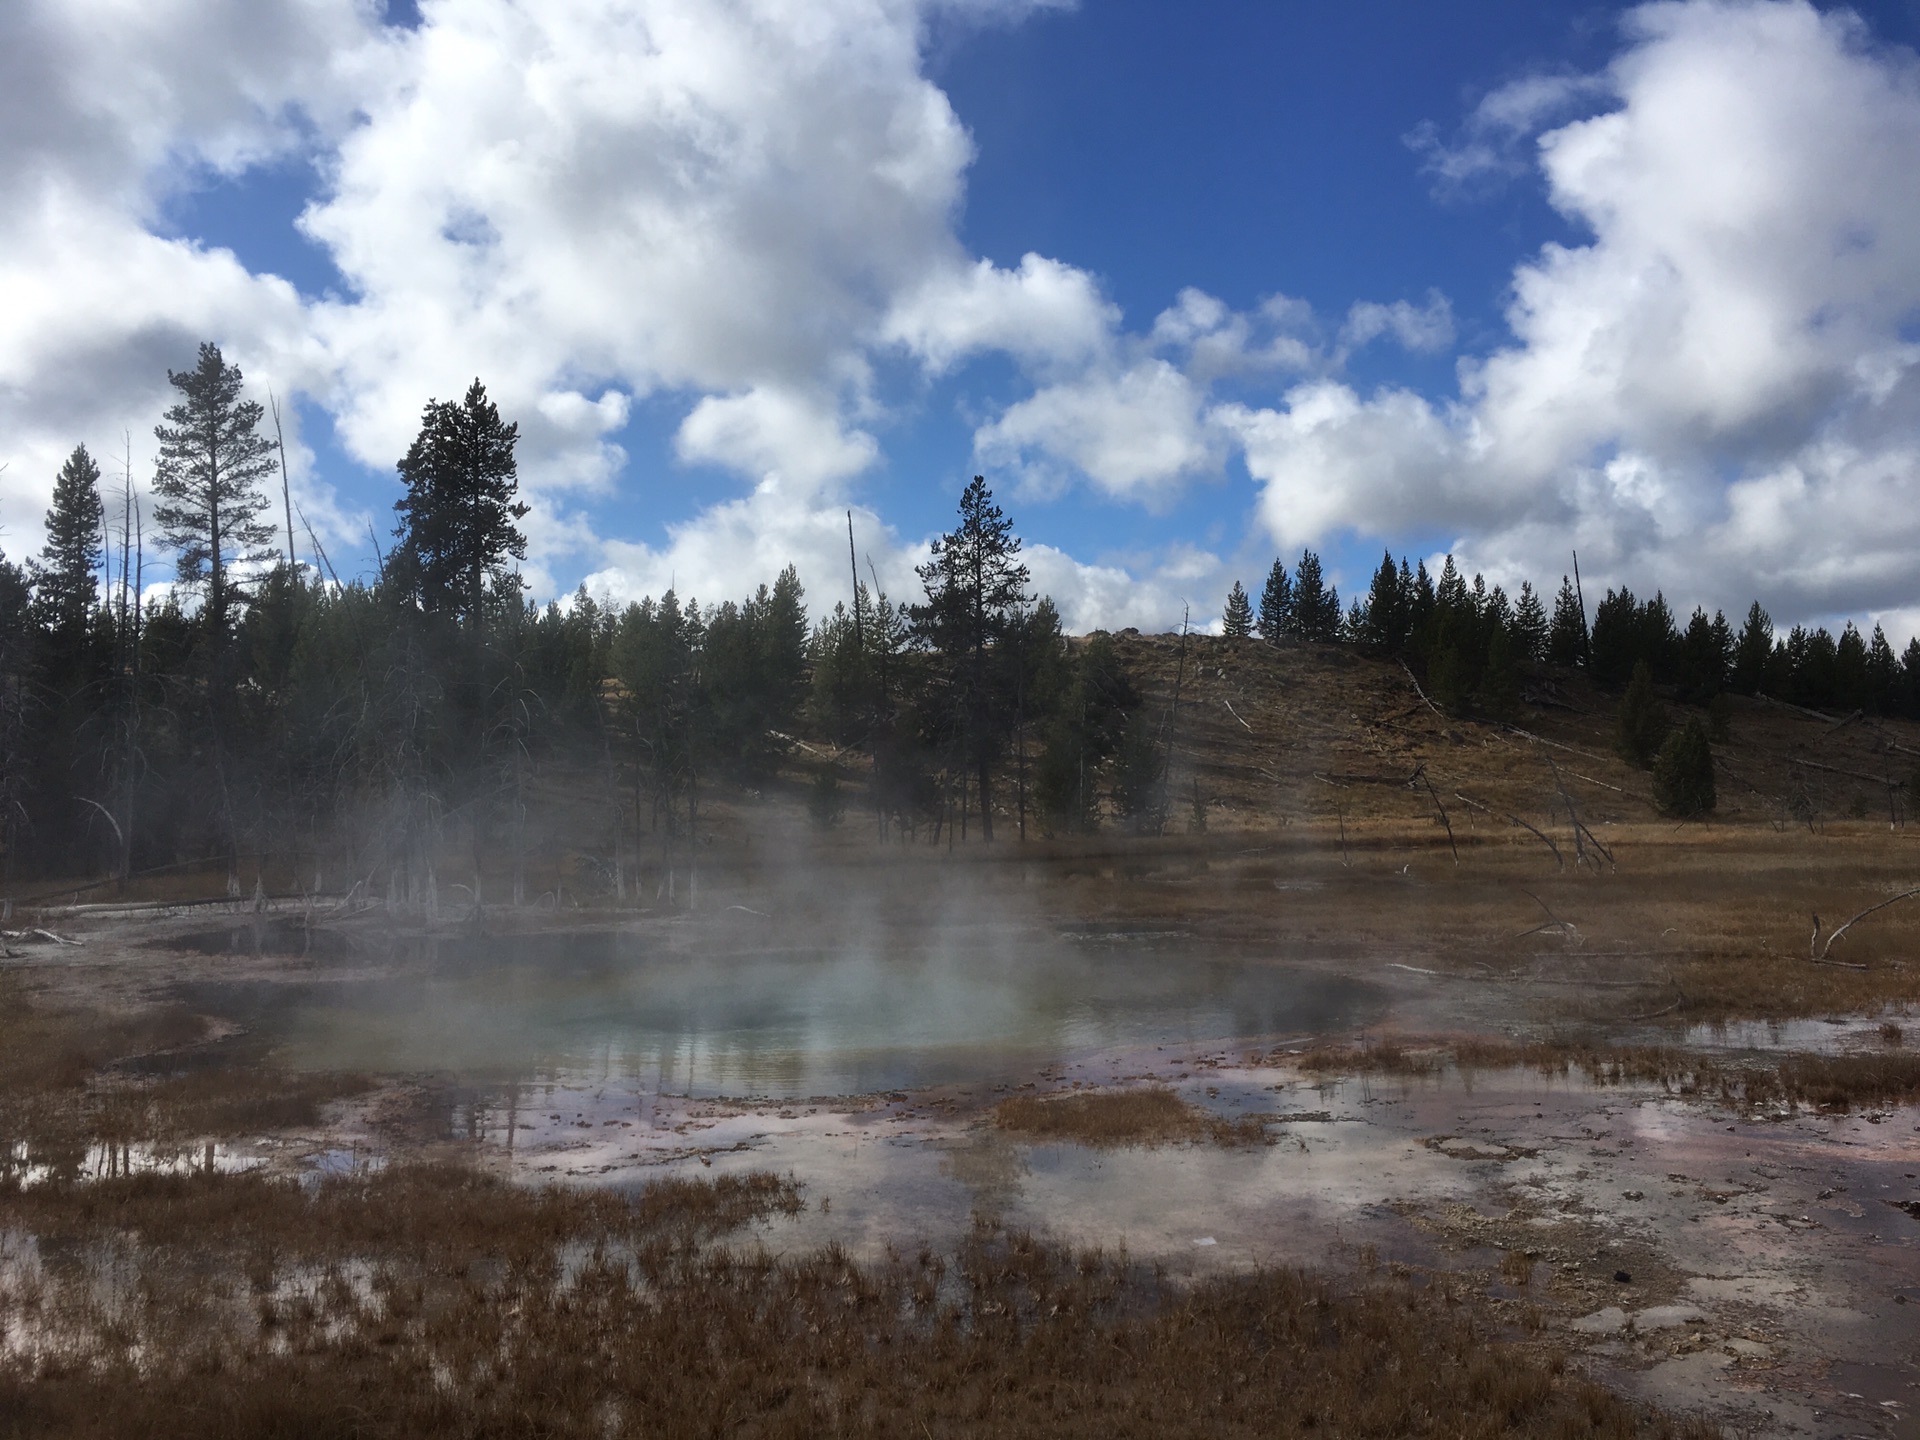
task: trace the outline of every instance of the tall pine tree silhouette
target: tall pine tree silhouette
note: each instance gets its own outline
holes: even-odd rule
[[[166,544],[177,552],[179,578],[189,586],[205,586],[205,617],[217,652],[225,643],[238,590],[231,567],[265,562],[277,553],[267,545],[273,530],[257,519],[268,505],[260,484],[277,471],[272,442],[256,433],[264,412],[260,403],[242,399],[243,372],[225,362],[217,345],[202,343],[194,370],[169,373],[169,381],[183,397],[165,412],[165,422],[154,431],[161,444],[154,488],[160,502],[153,511]]]
[[[425,408],[420,431],[398,468],[408,492],[395,506],[402,519],[395,532],[402,542],[394,559],[402,585],[412,590],[427,613],[462,616],[476,628],[481,620],[487,582],[508,557],[525,559],[526,541],[516,524],[530,508],[517,500],[517,423],[505,424],[477,377],[461,402],[430,401]]]
[[[37,619],[58,652],[71,653],[83,647],[97,600],[96,578],[101,562],[104,540],[104,510],[98,490],[100,471],[83,444],[73,451],[56,478],[52,501],[45,520],[46,540],[40,557],[29,561]]]
[[[916,568],[928,600],[914,609],[914,624],[942,658],[957,705],[963,745],[977,777],[983,839],[992,841],[992,774],[999,737],[999,697],[989,653],[1030,598],[1024,592],[1031,573],[1019,559],[1020,542],[981,476],[974,477],[961,496],[958,527],[933,543],[931,560]]]

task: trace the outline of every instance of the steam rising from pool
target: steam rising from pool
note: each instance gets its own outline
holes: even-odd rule
[[[605,933],[443,941],[388,975],[299,985],[282,1012],[266,1021],[291,1066],[524,1078],[567,1073],[633,1080],[665,1092],[778,1098],[864,1093],[989,1078],[1086,1053],[1348,1030],[1383,1014],[1385,998],[1368,984],[1166,939],[1143,943],[988,927],[941,944],[781,947],[770,934],[762,944],[678,948],[656,935]]]

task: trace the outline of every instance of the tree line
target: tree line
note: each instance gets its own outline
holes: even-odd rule
[[[1142,817],[1156,797],[1155,738],[1130,722],[1140,699],[1106,643],[1069,647],[1052,602],[1032,595],[1017,535],[979,476],[963,491],[956,527],[934,544],[914,599],[899,602],[853,575],[849,598],[815,627],[793,567],[741,599],[707,605],[672,592],[618,608],[579,592],[567,606],[529,601],[513,562],[525,557],[515,455],[518,435],[476,381],[460,401],[428,401],[417,437],[395,467],[404,490],[375,575],[342,577],[286,487],[282,451],[237,367],[205,344],[193,369],[168,373],[177,398],[162,420],[151,509],[136,492],[130,463],[114,488],[82,445],[57,477],[42,551],[23,565],[0,558],[0,797],[7,889],[35,877],[119,876],[223,858],[237,887],[244,857],[271,856],[303,886],[358,884],[418,901],[449,884],[504,887],[523,900],[529,858],[579,843],[581,793],[612,814],[613,842],[587,857],[622,894],[645,885],[674,898],[696,881],[704,798],[716,786],[765,788],[797,754],[815,776],[810,809],[822,825],[842,819],[842,779],[859,764],[878,835],[893,839],[993,838],[997,816],[1055,831],[1089,825],[1113,788],[1111,758],[1123,752],[1120,811]],[[168,559],[176,585],[142,600],[161,569]],[[266,521],[280,498],[284,536]]]
[[[1417,664],[1435,701],[1455,713],[1507,719],[1518,699],[1521,671],[1550,667],[1585,669],[1603,687],[1625,689],[1639,666],[1683,703],[1706,706],[1720,693],[1766,696],[1809,708],[1920,719],[1920,638],[1912,638],[1898,655],[1878,623],[1868,638],[1849,620],[1837,637],[1827,628],[1796,625],[1782,636],[1757,600],[1736,631],[1723,613],[1696,607],[1683,627],[1661,592],[1643,601],[1628,588],[1608,589],[1589,622],[1573,578],[1564,574],[1550,610],[1529,581],[1512,597],[1477,573],[1469,584],[1449,554],[1436,581],[1424,563],[1385,554],[1365,594],[1341,614],[1337,589],[1323,582],[1320,560],[1309,548],[1292,574],[1276,559],[1256,608],[1237,580],[1222,611],[1227,635],[1350,643]]]
[[[812,777],[809,810],[822,826],[846,821],[846,779],[860,773],[867,820],[883,841],[994,839],[997,825],[1057,834],[1091,830],[1108,818],[1150,834],[1167,825],[1180,689],[1150,707],[1110,635],[1068,642],[1053,602],[1032,593],[1017,534],[980,476],[962,490],[954,528],[934,543],[914,596],[896,599],[859,571],[851,532],[843,599],[816,625],[793,567],[741,598],[708,605],[672,592],[621,607],[579,593],[566,605],[529,601],[514,563],[526,555],[515,453],[518,436],[476,380],[460,400],[427,401],[416,438],[395,465],[403,492],[374,575],[342,577],[287,489],[282,449],[237,368],[206,344],[192,369],[168,374],[177,397],[160,423],[150,511],[126,466],[116,489],[80,446],[57,476],[42,551],[19,565],[0,556],[0,834],[8,893],[28,878],[118,876],[222,859],[237,886],[243,857],[274,856],[305,885],[356,883],[417,899],[448,883],[525,895],[529,859],[579,843],[585,793],[613,838],[584,858],[620,894],[644,885],[674,898],[696,881],[706,799],[716,786],[762,790],[796,769]],[[1236,581],[1224,612],[1228,636],[1355,645],[1404,660],[1436,704],[1454,713],[1510,718],[1526,685],[1560,667],[1584,667],[1599,683],[1705,705],[1726,691],[1920,717],[1920,641],[1896,657],[1882,632],[1774,631],[1757,604],[1739,630],[1697,609],[1683,628],[1663,599],[1610,590],[1588,622],[1573,580],[1547,606],[1528,583],[1514,599],[1446,560],[1436,580],[1423,563],[1384,557],[1365,594],[1345,607],[1310,549],[1291,570],[1275,560],[1256,603]],[[1671,729],[1656,697],[1623,706],[1622,747],[1654,766]],[[177,584],[143,600],[167,560]],[[278,476],[283,526],[269,524]]]

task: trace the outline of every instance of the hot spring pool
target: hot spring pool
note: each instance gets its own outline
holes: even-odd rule
[[[1176,939],[1066,936],[974,929],[940,943],[782,947],[776,943],[673,946],[654,936],[607,933],[439,940],[368,977],[190,985],[181,998],[249,1025],[287,1066],[395,1073],[427,1072],[502,1079],[582,1073],[635,1081],[675,1094],[781,1098],[865,1093],[986,1079],[1089,1053],[1324,1033],[1373,1023],[1385,1012],[1385,995],[1366,983]]]

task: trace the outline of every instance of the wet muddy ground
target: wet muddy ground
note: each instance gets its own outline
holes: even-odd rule
[[[5,1163],[27,1185],[59,1165],[102,1176],[140,1168],[264,1169],[307,1176],[377,1166],[408,1155],[457,1156],[526,1180],[637,1187],[659,1177],[779,1172],[802,1184],[806,1209],[758,1225],[767,1247],[794,1253],[834,1241],[859,1258],[960,1236],[978,1214],[1077,1246],[1113,1248],[1191,1276],[1277,1263],[1389,1273],[1491,1304],[1514,1334],[1568,1347],[1604,1381],[1672,1409],[1706,1412],[1742,1435],[1920,1435],[1920,1108],[1747,1110],[1650,1086],[1606,1085],[1515,1069],[1406,1078],[1308,1073],[1294,1054],[1316,1044],[1439,1035],[1574,1035],[1562,993],[1437,975],[1406,951],[1379,961],[1287,959],[1294,1009],[1228,982],[1234,1002],[1156,1016],[1151,993],[1121,1022],[996,1029],[958,1078],[917,1064],[727,1067],[698,1015],[740,1028],[739,994],[681,995],[675,1044],[608,1042],[592,989],[574,989],[537,1044],[480,1023],[486,1005],[511,1006],[513,989],[465,991],[472,1022],[450,1027],[445,973],[348,933],[297,945],[171,922],[93,927],[84,947],[37,947],[17,963],[42,995],[131,1003],[169,997],[215,1019],[211,1054],[242,1051],[293,1067],[348,1061],[376,1072],[379,1083],[309,1128],[204,1146],[110,1146],[49,1158],[17,1145]],[[1261,1143],[1118,1148],[1026,1141],[994,1125],[993,1105],[1010,1095],[1156,1084],[1225,1119],[1260,1119]],[[1890,1044],[1878,1015],[1686,1029],[1645,1022],[1615,1025],[1613,1037],[1725,1052],[1863,1050]],[[1054,929],[1044,939],[1094,963],[1168,941]],[[675,954],[741,942],[738,918],[652,929]],[[342,1016],[385,1039],[342,1052]],[[839,1094],[812,1094],[811,1079],[876,1076]],[[798,1042],[819,1037],[818,1014],[801,1007]],[[883,1030],[899,1017],[881,1003],[865,1023]],[[455,1030],[478,1045],[447,1049]]]
[[[1508,1071],[1406,1083],[1306,1077],[1287,1064],[1250,1066],[1222,1053],[1103,1056],[1013,1084],[805,1103],[727,1103],[664,1095],[628,1077],[575,1074],[454,1101],[451,1123],[516,1175],[600,1184],[641,1182],[653,1175],[775,1171],[798,1178],[815,1204],[764,1235],[775,1250],[838,1242],[857,1255],[959,1235],[977,1213],[1078,1246],[1118,1247],[1188,1274],[1268,1263],[1391,1267],[1429,1284],[1469,1287],[1491,1297],[1516,1327],[1536,1326],[1577,1350],[1608,1381],[1670,1408],[1710,1410],[1740,1433],[1920,1435],[1920,1109],[1743,1117],[1697,1100]],[[1268,1115],[1264,1145],[1109,1149],[1021,1142],[994,1129],[984,1107],[1010,1089],[1157,1082],[1224,1116]],[[370,1114],[354,1132],[359,1153],[377,1153],[379,1128]]]

